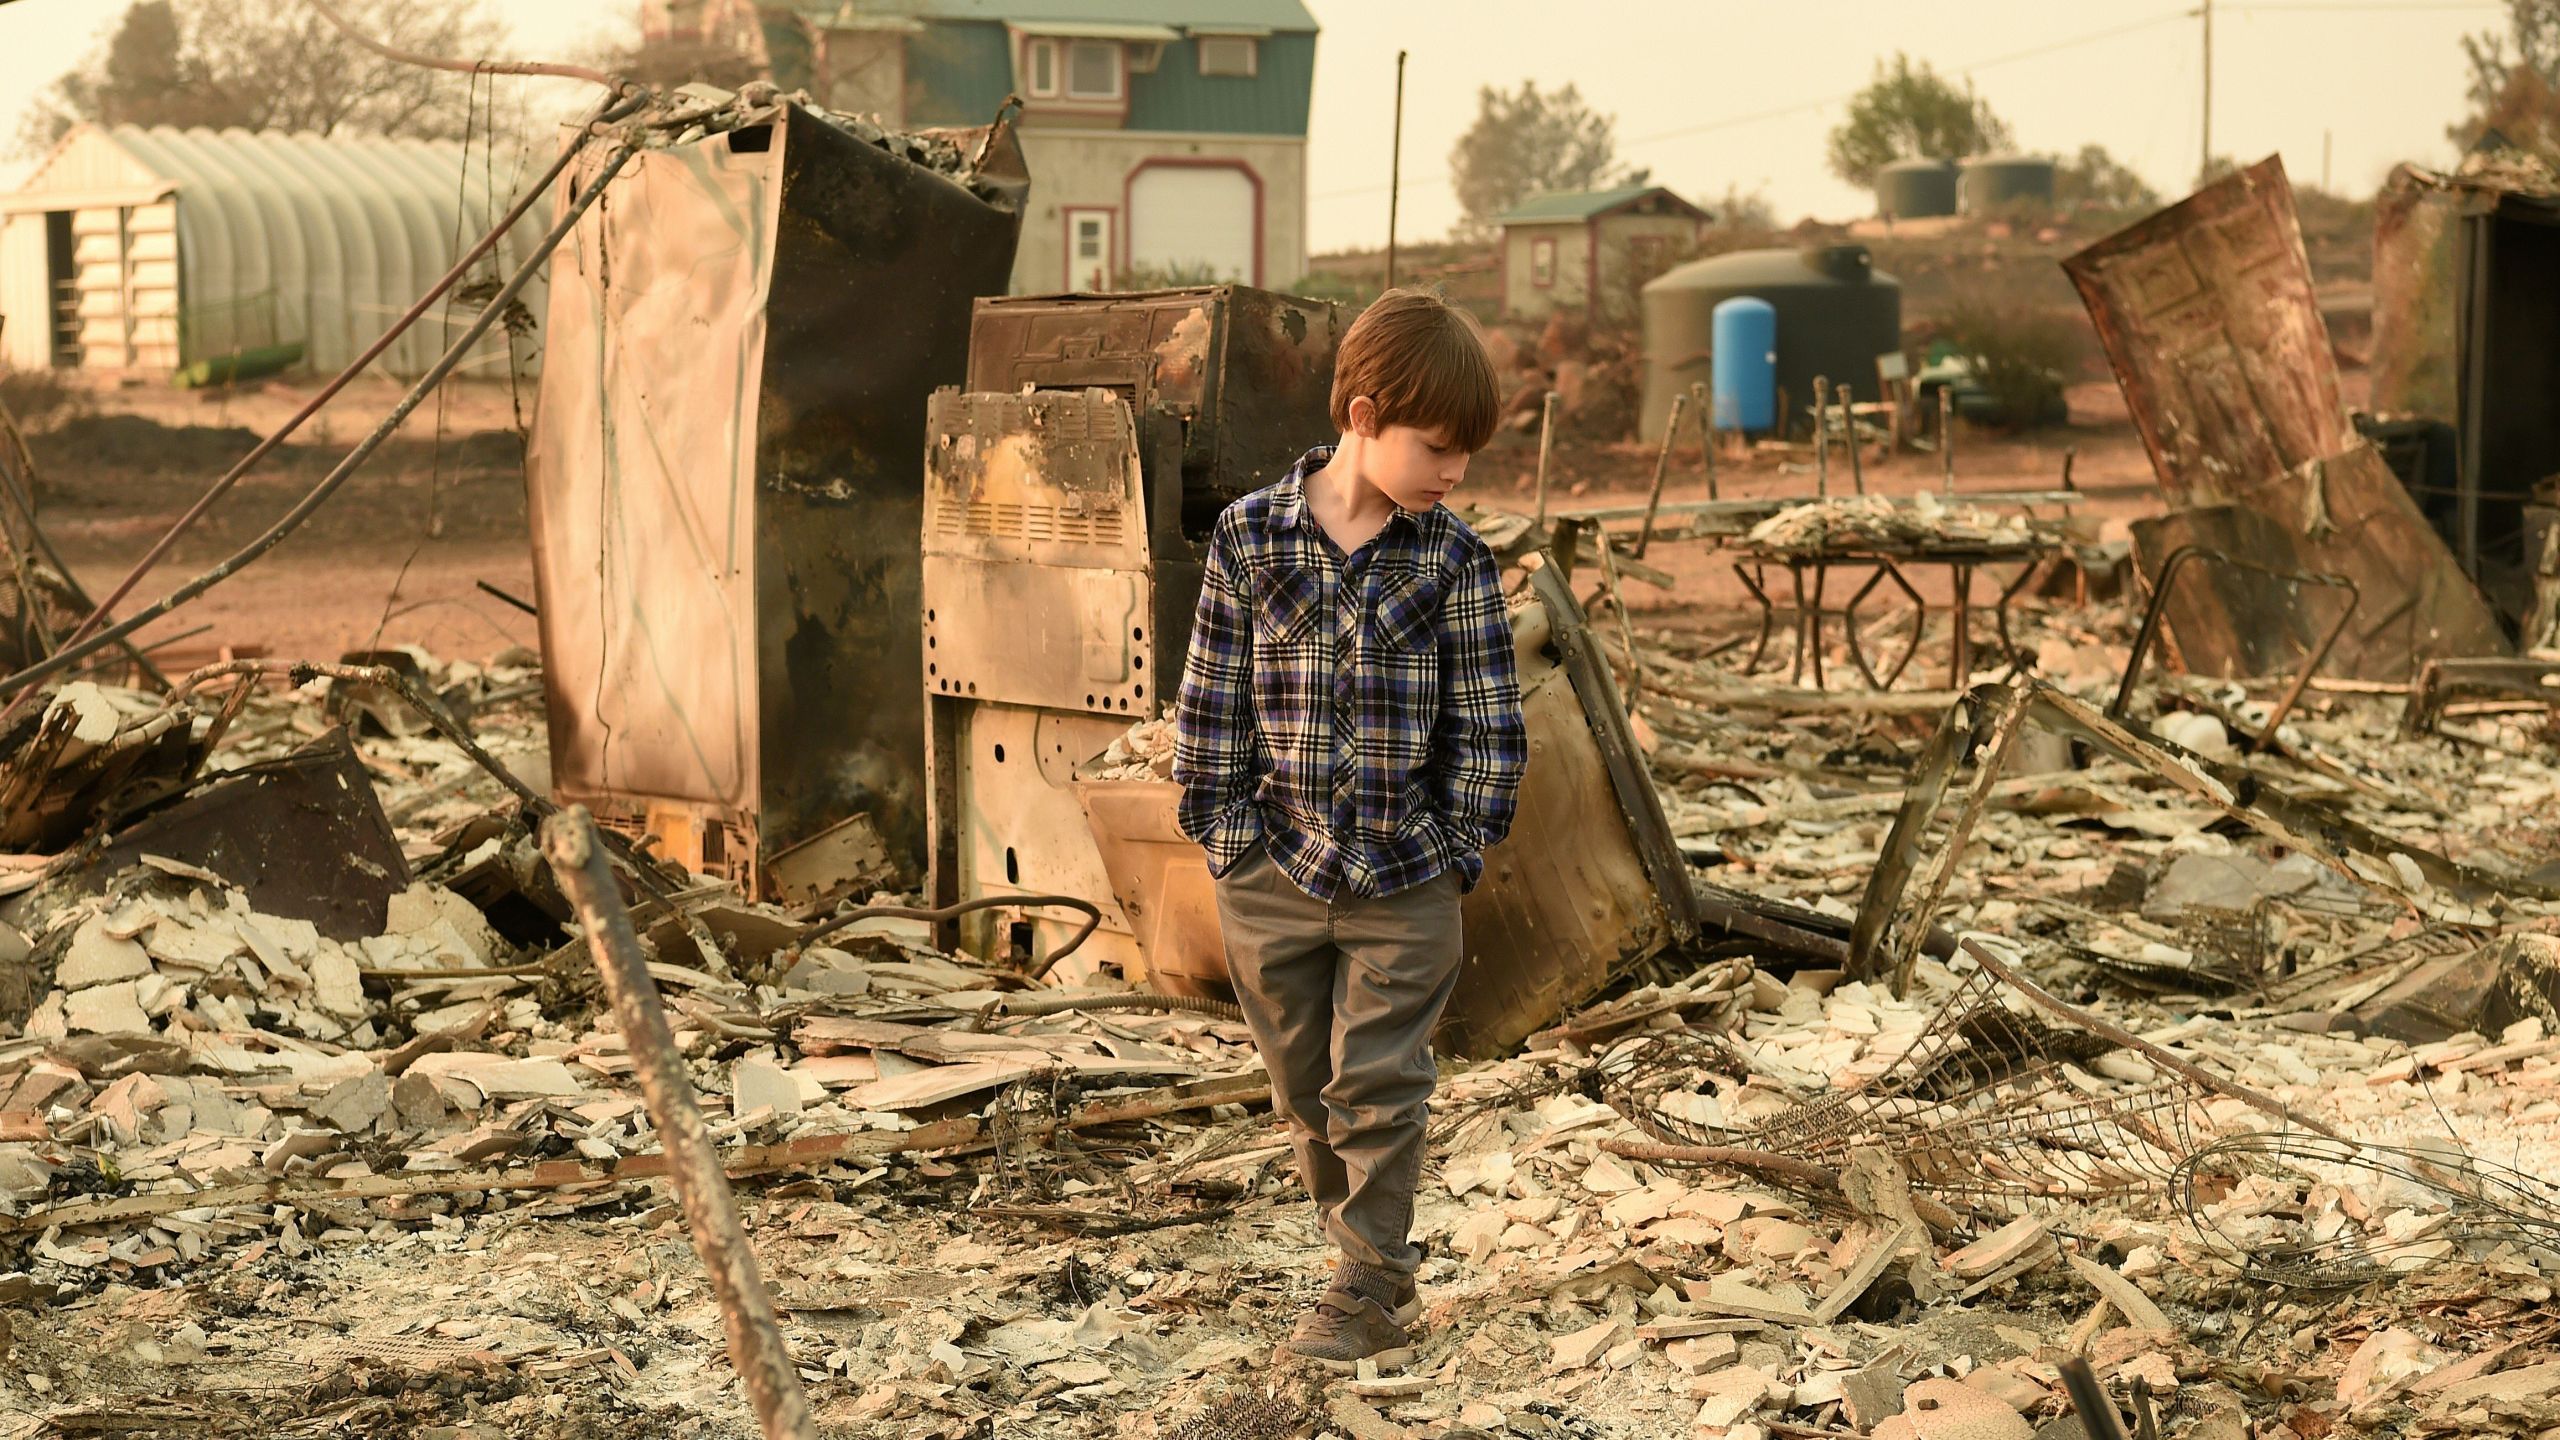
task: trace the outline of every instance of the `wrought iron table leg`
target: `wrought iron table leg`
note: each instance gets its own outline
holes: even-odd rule
[[[1914,612],[1914,631],[1903,652],[1885,678],[1884,688],[1889,688],[1897,681],[1916,655],[1924,638],[1928,608],[1922,596],[1891,559],[1882,561],[1884,571],[1911,602]]]
[[[1791,560],[1787,565],[1790,576],[1795,608],[1794,616],[1795,650],[1791,666],[1789,685],[1802,687],[1807,657],[1806,624],[1807,616],[1803,566]]]
[[[1829,566],[1828,561],[1816,560],[1811,565],[1813,580],[1811,604],[1804,612],[1813,688],[1819,690],[1826,688],[1823,666],[1824,655],[1821,638],[1824,594]]]
[[[2016,579],[2003,589],[1994,607],[1995,625],[2002,645],[2009,659],[2012,673],[2019,667],[2019,649],[2012,636],[2009,624],[2009,613],[2012,602],[2038,571],[2040,562],[2032,561],[2022,568]]]
[[[1845,603],[1842,611],[1843,627],[1851,657],[1871,689],[1882,690],[1888,687],[1879,680],[1863,651],[1858,628],[1858,607],[1883,580],[1889,563],[1879,560],[1868,577]]]
[[[1758,627],[1752,649],[1742,668],[1742,674],[1747,677],[1754,674],[1763,657],[1774,627],[1774,605],[1760,581],[1758,566],[1747,567],[1743,561],[1733,561],[1732,568],[1735,576],[1757,603],[1760,611]]]
[[[1950,688],[1959,691],[1967,689],[1971,675],[1970,600],[1972,569],[1970,565],[1958,563],[1950,566],[1954,590],[1954,633]]]

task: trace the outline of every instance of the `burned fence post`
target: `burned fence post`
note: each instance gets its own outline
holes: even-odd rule
[[[1827,395],[1828,385],[1826,377],[1816,376],[1812,382],[1812,436],[1815,448],[1814,460],[1817,497],[1825,499],[1829,497],[1828,461],[1829,457],[1829,411]]]
[[[1954,466],[1954,414],[1952,385],[1942,383],[1938,391],[1938,439],[1942,465],[1942,491],[1951,496],[1955,489]]]
[[[1866,493],[1863,476],[1863,463],[1859,436],[1856,426],[1851,386],[1843,382],[1837,389],[1837,402],[1850,465],[1854,493],[1861,495]]]
[[[1717,430],[1712,408],[1704,382],[1693,382],[1690,388],[1690,397],[1699,419],[1702,439],[1702,465],[1707,497],[1712,502],[1720,498],[1716,463]]]
[[[1633,558],[1643,559],[1655,526],[1671,455],[1690,396],[1683,393],[1674,395],[1652,479],[1643,520],[1632,550]]]
[[[1950,712],[1896,818],[1862,900],[1853,934],[1848,975],[1862,979],[1889,972],[1895,994],[1904,994],[1962,852],[1991,799],[1993,789],[2028,714],[2030,695],[2021,686],[1993,687],[1986,700],[1996,708],[1989,717],[1989,732],[1976,757],[1976,774],[1949,829],[1945,843],[1918,879],[1921,893],[1916,906],[1904,906],[1904,891],[1915,877],[1918,846],[1963,755],[1967,738],[1978,732],[1977,700],[1970,695]]]
[[[1550,389],[1542,401],[1538,455],[1535,476],[1535,523],[1542,531],[1547,521],[1547,495],[1548,473],[1553,443],[1553,433],[1560,402],[1558,393]]]
[[[730,1354],[766,1437],[814,1440],[818,1432],[733,1198],[628,915],[620,899],[590,816],[579,806],[549,818],[542,827],[545,852],[565,894],[575,908],[635,1067],[653,1127],[660,1137],[670,1177],[720,1307]]]

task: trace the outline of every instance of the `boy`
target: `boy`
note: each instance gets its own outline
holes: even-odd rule
[[[1440,502],[1496,427],[1499,401],[1493,368],[1471,319],[1428,292],[1394,290],[1362,313],[1340,344],[1329,406],[1339,442],[1307,451],[1282,480],[1231,505],[1216,524],[1176,713],[1181,829],[1208,852],[1231,974],[1307,1186],[1339,1258],[1330,1285],[1278,1352],[1349,1372],[1364,1358],[1390,1366],[1410,1361],[1419,1251],[1408,1238],[1435,1070],[1428,1042],[1461,968],[1460,896],[1480,879],[1483,853],[1507,835],[1527,748],[1508,619],[1492,553]]]

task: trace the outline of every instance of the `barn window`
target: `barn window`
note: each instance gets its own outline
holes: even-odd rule
[[[1120,46],[1116,42],[1079,40],[1068,46],[1067,93],[1070,98],[1081,100],[1118,100],[1122,94]]]
[[[1196,38],[1200,74],[1206,76],[1254,77],[1258,72],[1258,48],[1256,38],[1251,36],[1209,35]]]

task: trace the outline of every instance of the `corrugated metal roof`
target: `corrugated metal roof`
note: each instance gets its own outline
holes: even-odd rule
[[[1317,32],[1319,25],[1300,0],[899,0],[887,9],[921,17],[1018,23],[1069,22],[1112,22],[1147,23],[1178,27],[1190,24],[1267,27],[1274,31]],[[802,15],[823,21],[843,11],[856,15],[875,13],[884,8],[874,0],[855,6],[843,0],[793,0]]]
[[[494,195],[484,156],[453,143],[151,127],[75,130],[20,193],[41,193],[53,178],[97,169],[58,162],[77,146],[112,146],[176,191],[181,307],[189,312],[273,293],[279,340],[304,342],[308,364],[329,371],[344,365],[429,287],[510,201],[511,167],[499,167]],[[447,344],[442,324],[417,324],[377,362],[397,376],[421,374]],[[543,217],[529,216],[498,250],[507,271],[529,253]],[[539,282],[523,296],[534,314],[543,313]],[[199,358],[181,337],[185,360]]]
[[[1582,221],[1657,192],[1688,208],[1696,208],[1663,186],[1635,185],[1595,191],[1553,192],[1535,197],[1495,217],[1494,224]]]

